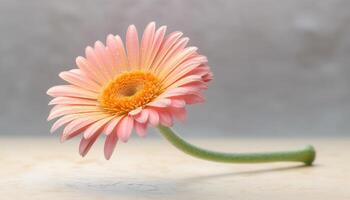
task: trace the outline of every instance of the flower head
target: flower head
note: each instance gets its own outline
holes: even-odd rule
[[[167,35],[165,25],[157,29],[153,21],[146,28],[139,43],[137,31],[134,25],[129,26],[126,35],[126,49],[119,35],[108,35],[105,45],[98,40],[93,47],[86,47],[85,57],[77,57],[76,62],[78,68],[62,72],[58,75],[69,84],[54,86],[47,91],[48,95],[54,97],[48,105],[54,105],[49,115],[48,120],[59,118],[52,126],[51,133],[65,125],[61,138],[64,141],[78,135],[82,135],[79,149],[80,155],[85,156],[98,137],[102,134],[106,134],[104,153],[106,159],[110,158],[118,140],[127,142],[134,128],[138,135],[145,137],[148,125],[155,126],[161,125],[169,127],[173,125],[173,118],[185,121],[186,115],[185,105],[203,102],[201,91],[207,88],[207,82],[213,78],[207,63],[207,58],[197,53],[197,47],[186,47],[189,39],[182,36],[182,32],[174,32]]]

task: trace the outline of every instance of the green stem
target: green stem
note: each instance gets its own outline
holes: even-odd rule
[[[187,142],[176,134],[171,128],[163,126],[157,126],[162,135],[171,143],[180,150],[192,156],[207,160],[219,162],[232,163],[255,163],[278,162],[302,162],[306,165],[312,165],[315,158],[316,153],[313,147],[309,145],[303,149],[299,150],[291,151],[269,152],[251,153],[228,153],[212,151],[197,147]]]

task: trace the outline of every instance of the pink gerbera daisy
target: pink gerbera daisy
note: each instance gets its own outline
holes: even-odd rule
[[[47,91],[48,95],[54,97],[48,105],[54,105],[47,120],[59,118],[52,126],[51,133],[65,125],[61,138],[64,141],[78,135],[82,135],[79,149],[80,155],[85,156],[98,137],[102,134],[106,134],[104,153],[106,159],[110,158],[118,140],[126,142],[134,129],[139,136],[145,136],[148,125],[155,126],[161,125],[168,127],[172,126],[174,117],[183,121],[186,117],[185,105],[203,102],[201,91],[207,88],[207,82],[213,78],[207,63],[207,58],[197,53],[197,47],[186,47],[189,39],[180,32],[174,32],[166,35],[166,27],[162,26],[156,30],[156,26],[153,21],[146,28],[142,36],[141,42],[139,42],[137,30],[134,25],[129,26],[126,35],[126,51],[120,36],[108,35],[105,45],[98,40],[93,47],[87,47],[85,51],[85,57],[77,57],[76,62],[78,68],[62,72],[58,75],[69,84],[54,86]]]

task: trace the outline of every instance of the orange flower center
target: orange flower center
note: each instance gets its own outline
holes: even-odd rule
[[[102,91],[98,99],[101,107],[112,114],[121,115],[125,114],[132,110],[145,105],[153,100],[161,94],[161,85],[159,80],[157,77],[150,73],[137,70],[138,71],[124,72],[116,77],[107,84]]]

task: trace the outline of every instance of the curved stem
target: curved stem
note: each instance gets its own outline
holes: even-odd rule
[[[278,162],[302,162],[306,165],[312,165],[316,155],[314,148],[310,145],[301,150],[289,151],[270,152],[250,153],[228,153],[212,151],[201,148],[193,145],[187,142],[176,134],[171,128],[163,126],[157,126],[162,135],[171,143],[180,150],[192,156],[207,160],[219,162],[234,163],[255,163]]]

